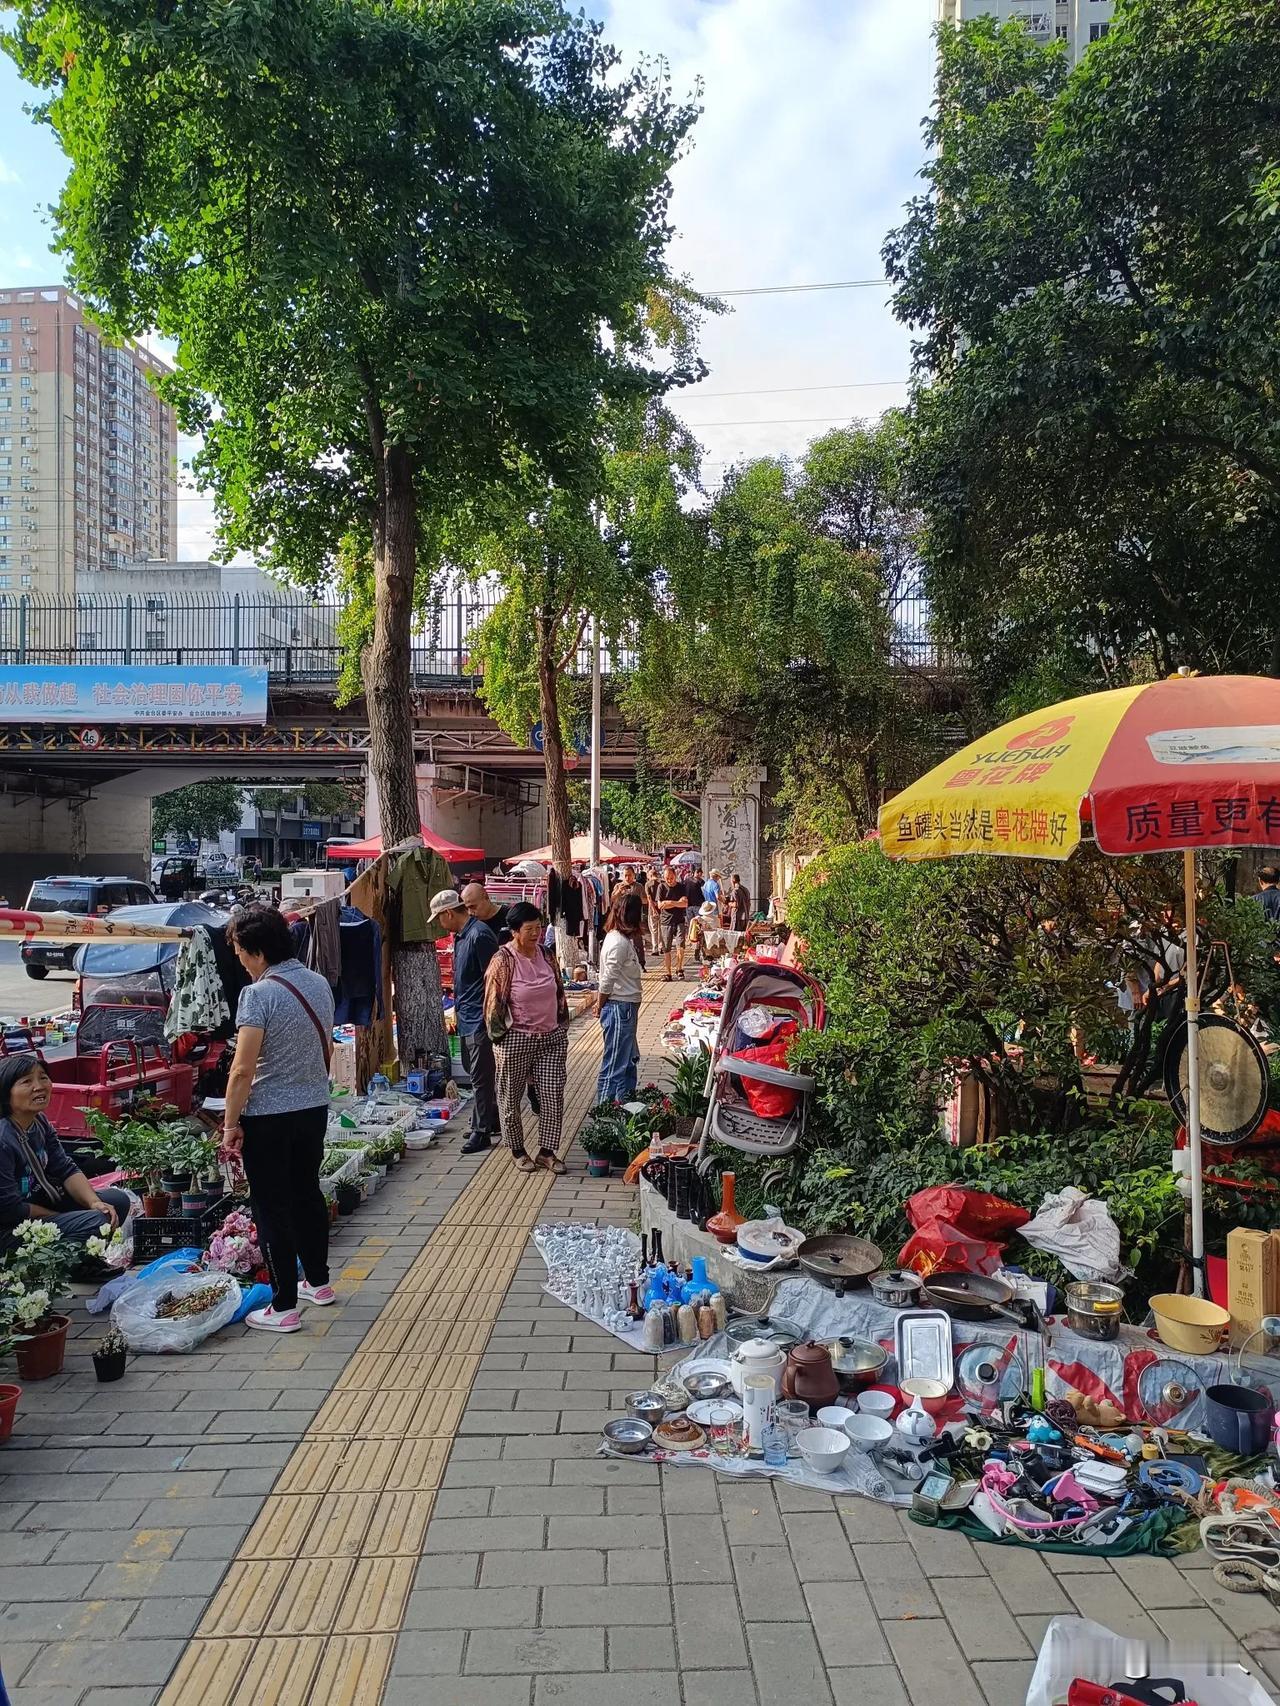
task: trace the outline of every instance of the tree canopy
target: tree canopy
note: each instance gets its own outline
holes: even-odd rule
[[[1280,423],[1274,406],[1280,371],[1280,13],[1253,0],[1127,0],[1106,35],[1069,71],[1061,45],[1039,46],[1020,25],[981,20],[939,33],[938,100],[927,126],[926,187],[884,249],[899,316],[918,331],[910,474],[924,512],[925,582],[941,624],[964,643],[992,697],[1041,697],[1189,666],[1212,671],[1280,669],[1280,620],[1274,600],[1274,566],[1280,541]]]
[[[155,797],[152,802],[152,834],[157,837],[164,837],[171,833],[196,841],[217,839],[222,832],[236,830],[242,820],[245,785],[233,781],[209,780],[170,791]]]
[[[412,617],[438,558],[444,518],[483,487],[501,488],[530,469],[570,490],[591,484],[598,459],[593,431],[602,401],[659,391],[666,378],[645,365],[627,334],[646,292],[665,279],[669,174],[697,113],[694,104],[674,99],[663,67],[625,68],[596,25],[549,0],[437,0],[418,5],[336,0],[229,6],[217,0],[9,0],[18,25],[5,44],[26,78],[49,93],[41,109],[72,162],[54,217],[70,280],[115,335],[157,331],[178,341],[178,372],[162,383],[185,430],[203,437],[195,469],[213,491],[222,541],[296,580],[328,578],[341,551],[349,571],[373,581],[362,666],[383,832],[397,839],[418,831],[409,656]],[[396,981],[402,1056],[443,1042],[433,955],[401,956]]]
[[[798,839],[846,835],[870,823],[885,793],[927,764],[931,737],[928,694],[917,691],[900,644],[900,618],[916,587],[915,533],[919,522],[903,474],[903,421],[891,412],[878,425],[840,428],[813,442],[797,464],[764,458],[732,469],[713,501],[688,519],[686,549],[670,563],[643,628],[639,665],[626,691],[627,703],[643,724],[654,760],[687,765],[702,772],[731,763],[762,763],[781,784],[779,803]]]

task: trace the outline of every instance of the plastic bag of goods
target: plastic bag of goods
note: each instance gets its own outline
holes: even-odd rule
[[[917,1192],[904,1205],[912,1227],[919,1229],[935,1220],[945,1221],[961,1232],[976,1238],[995,1239],[1022,1227],[1031,1218],[1028,1211],[993,1194],[955,1185],[934,1186]]]
[[[1120,1259],[1120,1232],[1105,1204],[1072,1185],[1046,1195],[1035,1216],[1020,1227],[1021,1236],[1035,1248],[1056,1256],[1076,1279],[1115,1282],[1128,1273]]]
[[[1086,1618],[1058,1615],[1047,1626],[1026,1698],[1026,1706],[1055,1706],[1072,1698],[1073,1683],[1097,1684],[1123,1697],[1127,1678],[1173,1677],[1181,1683],[1185,1699],[1201,1706],[1269,1706],[1270,1697],[1261,1682],[1228,1656],[1199,1650],[1194,1657],[1181,1657],[1175,1638],[1171,1651],[1122,1636]]]
[[[926,1279],[934,1273],[965,1272],[977,1275],[992,1275],[1002,1264],[1001,1246],[989,1240],[972,1237],[946,1221],[934,1219],[919,1227],[898,1253],[898,1266],[912,1271]]]
[[[127,1291],[112,1305],[111,1324],[123,1333],[132,1351],[151,1354],[189,1351],[234,1319],[241,1306],[241,1287],[232,1275],[203,1272],[186,1274],[161,1271]]]
[[[766,1082],[760,1079],[745,1076],[736,1079],[753,1113],[762,1118],[785,1118],[793,1112],[800,1099],[800,1092],[796,1089]],[[788,1071],[789,1038],[783,1038],[766,1045],[737,1051],[731,1059],[761,1064]]]

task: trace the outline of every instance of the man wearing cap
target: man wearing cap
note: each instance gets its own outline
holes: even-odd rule
[[[498,950],[498,940],[488,923],[468,910],[456,890],[442,890],[432,897],[429,919],[454,934],[453,969],[455,1016],[464,1065],[471,1078],[474,1094],[471,1133],[461,1152],[469,1155],[487,1150],[499,1132],[494,1053],[484,1020],[484,989],[487,967]]]

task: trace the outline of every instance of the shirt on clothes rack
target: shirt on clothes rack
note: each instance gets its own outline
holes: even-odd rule
[[[421,846],[403,854],[389,873],[388,886],[392,909],[392,940],[396,945],[409,946],[426,943],[434,944],[450,933],[430,918],[430,903],[434,895],[453,886],[447,862],[437,853]]]
[[[231,1019],[231,1009],[208,934],[203,928],[197,928],[182,943],[176,960],[174,989],[164,1020],[164,1035],[170,1040],[190,1031],[214,1032]]]
[[[304,963],[324,977],[331,987],[336,987],[341,979],[343,968],[339,936],[341,902],[337,899],[327,899],[315,908],[309,919],[311,930]]]
[[[335,1023],[367,1026],[374,1017],[383,1018],[382,983],[382,932],[378,922],[353,906],[342,906],[339,911],[337,929],[340,961],[336,1000]]]

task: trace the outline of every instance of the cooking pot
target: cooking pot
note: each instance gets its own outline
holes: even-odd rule
[[[1221,1384],[1205,1388],[1206,1427],[1211,1438],[1222,1448],[1243,1457],[1250,1457],[1266,1449],[1271,1432],[1272,1404],[1267,1395],[1242,1386]]]
[[[734,1390],[739,1398],[743,1398],[743,1383],[745,1375],[758,1373],[772,1376],[777,1387],[786,1361],[786,1354],[779,1343],[763,1339],[750,1339],[737,1347],[730,1357],[731,1372],[730,1377]]]
[[[879,1379],[888,1359],[888,1352],[872,1342],[846,1336],[825,1342],[841,1394],[854,1393],[874,1383]]]
[[[802,1400],[815,1408],[833,1404],[839,1395],[840,1388],[827,1345],[815,1340],[794,1346],[788,1356],[782,1374],[782,1393],[784,1397]]]
[[[882,1271],[872,1275],[869,1281],[871,1292],[876,1301],[889,1307],[912,1307],[919,1301],[921,1282],[919,1276],[908,1270],[892,1269]]]

